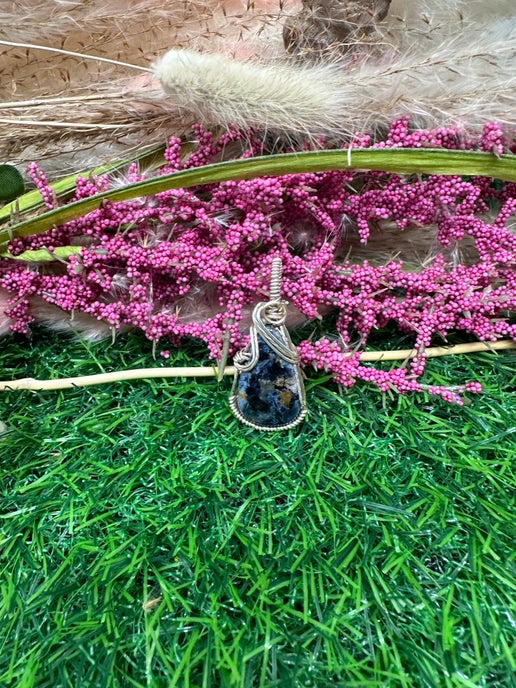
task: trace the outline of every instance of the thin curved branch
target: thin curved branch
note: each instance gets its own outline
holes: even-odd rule
[[[39,380],[32,378],[26,378],[9,381],[0,381],[0,391],[29,390],[34,391],[63,389],[88,386],[139,379],[189,377],[216,377],[219,373],[214,365],[213,367],[189,367],[147,368],[119,371],[85,376],[65,378],[50,380]],[[516,342],[511,340],[501,340],[494,342],[475,342],[446,347],[431,347],[425,350],[425,356],[429,358],[478,352],[516,349]],[[420,353],[415,349],[403,349],[403,350],[363,352],[360,356],[360,361],[373,362],[385,361],[406,360],[414,358]],[[236,369],[232,366],[228,366],[223,370],[223,375],[234,375]]]

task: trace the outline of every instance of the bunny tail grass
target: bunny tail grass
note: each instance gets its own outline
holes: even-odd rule
[[[255,127],[272,131],[323,134],[334,128],[338,116],[345,104],[344,94],[340,90],[340,82],[337,72],[331,67],[291,67],[287,65],[265,65],[248,62],[239,62],[219,54],[202,54],[187,50],[170,50],[154,66],[155,75],[160,81],[164,90],[181,109],[196,112],[202,122],[208,124],[234,125],[243,130]]]
[[[492,119],[513,126],[516,122],[514,103],[515,76],[511,64],[516,54],[516,31],[509,30],[493,37],[491,33],[483,40],[480,33],[467,34],[459,41],[447,40],[425,53],[417,46],[409,48],[401,55],[391,56],[390,62],[367,60],[354,67],[338,63],[309,65],[282,63],[267,64],[236,61],[219,54],[202,54],[187,50],[171,50],[155,63],[154,72],[173,103],[184,112],[194,113],[205,124],[234,125],[241,129],[257,128],[275,132],[297,133],[310,136],[347,134],[387,124],[394,118],[408,115],[417,126],[435,126],[467,123],[474,127]]]

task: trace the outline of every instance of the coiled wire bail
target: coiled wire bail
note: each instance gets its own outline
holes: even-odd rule
[[[282,259],[276,256],[272,262],[271,266],[270,289],[269,288],[270,297],[269,301],[262,310],[260,314],[263,322],[270,325],[279,326],[285,322],[287,311],[285,302],[281,300]]]

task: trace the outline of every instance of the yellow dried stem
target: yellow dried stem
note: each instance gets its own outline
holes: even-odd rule
[[[121,371],[85,376],[65,378],[50,380],[39,380],[32,378],[26,378],[9,381],[0,381],[0,391],[28,390],[33,391],[65,389],[141,379],[169,378],[184,377],[215,377],[219,375],[218,368],[214,367],[192,367],[146,368]],[[495,342],[478,342],[445,347],[431,347],[425,350],[425,356],[429,358],[453,355],[462,355],[476,352],[505,350],[516,349],[516,342],[509,340],[502,340]],[[403,349],[405,350],[363,352],[360,356],[360,361],[375,362],[385,361],[408,360],[421,354],[415,349]],[[227,366],[222,373],[225,377],[234,375],[235,371],[234,366]]]

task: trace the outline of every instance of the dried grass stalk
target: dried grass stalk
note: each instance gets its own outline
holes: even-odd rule
[[[225,54],[240,60],[252,57],[260,64],[284,64],[286,83],[299,83],[307,101],[284,113],[282,120],[267,122],[267,128],[280,129],[292,121],[292,130],[316,134],[333,126],[340,133],[376,127],[396,115],[410,113],[416,123],[431,124],[463,121],[471,127],[493,118],[515,126],[514,69],[516,42],[513,0],[392,0],[368,0],[363,2],[327,0],[234,0],[227,2],[140,0],[91,0],[87,4],[79,0],[19,0],[3,3],[0,12],[0,40],[38,44],[126,62],[145,68],[169,49]],[[183,133],[201,114],[208,124],[225,124],[234,117],[234,106],[227,116],[213,105],[213,92],[222,97],[226,78],[213,78],[220,66],[216,61],[204,81],[212,85],[202,107],[183,89],[168,99],[149,77],[114,64],[39,51],[0,45],[2,80],[0,90],[0,160],[22,166],[31,160],[43,161],[46,172],[56,175],[94,166],[144,145],[163,141],[171,133]],[[331,64],[313,78],[326,80],[325,98],[310,99],[307,69],[322,58]],[[263,118],[252,109],[252,102],[240,102],[238,123],[258,125]],[[252,72],[242,71],[243,85],[254,78]],[[291,56],[288,67],[283,45],[283,40]],[[191,77],[185,85],[196,93]],[[277,112],[283,107],[279,88]]]
[[[48,174],[57,176],[102,164],[118,156],[124,157],[138,147],[164,142],[171,133],[183,133],[195,120],[195,116],[177,112],[164,97],[159,85],[136,71],[113,64],[28,48],[0,45],[0,55],[2,78],[0,84],[0,161],[12,163],[22,168],[33,159],[40,162]],[[0,40],[48,46],[126,62],[146,68],[170,47],[251,52],[259,50],[263,40],[259,35],[271,24],[281,34],[281,25],[274,20],[286,10],[280,10],[277,2],[226,2],[143,0],[132,2],[124,0],[59,1],[19,0],[2,4],[0,11]]]

